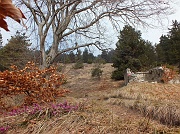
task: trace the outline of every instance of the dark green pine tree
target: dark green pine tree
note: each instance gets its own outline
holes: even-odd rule
[[[135,29],[128,25],[126,25],[120,33],[119,39],[116,45],[117,48],[115,49],[113,61],[113,67],[117,68],[112,74],[112,78],[116,80],[120,80],[124,78],[124,71],[128,68],[135,72],[140,70],[142,68],[142,64],[140,60],[141,55],[145,53],[145,42],[141,37],[141,33],[140,31],[136,31]]]
[[[25,64],[29,61],[33,60],[33,56],[31,52],[28,48],[31,44],[28,39],[25,35],[26,34],[22,34],[17,31],[15,36],[12,36],[8,43],[0,50],[0,55],[1,57],[0,64],[9,69],[11,65],[15,65],[19,67],[19,68],[23,68]]]
[[[112,48],[108,53],[108,63],[112,63],[113,56],[114,54],[114,50]]]
[[[82,54],[83,58],[83,62],[86,63],[88,63],[89,58],[88,60],[89,57],[89,53],[87,48],[85,48],[83,52],[83,56]]]
[[[170,49],[171,48],[169,53],[170,57],[170,62],[171,60],[170,64],[177,65],[179,65],[180,68],[180,23],[176,22],[178,21],[176,20],[172,22],[172,28],[168,30],[170,30],[168,34],[169,34],[169,37],[171,41],[171,45]]]
[[[171,41],[168,36],[164,35],[163,34],[160,38],[160,40],[159,44],[156,45],[157,60],[157,61],[159,65],[161,64],[165,64],[170,62],[170,55],[171,45]]]
[[[178,65],[180,69],[180,22],[179,24],[176,20],[172,22],[172,28],[170,28],[168,34],[166,35],[162,35],[160,38],[160,42],[161,43],[157,44],[156,48],[156,52],[158,57],[158,62],[162,64]]]
[[[103,50],[101,54],[101,57],[107,64],[108,60],[108,52],[104,50]]]
[[[75,57],[76,58],[74,53],[72,52],[74,51],[71,51],[68,56],[70,61],[68,62],[73,63],[75,63],[75,59],[76,61]]]
[[[89,53],[88,56],[88,63],[90,64],[94,62],[95,56],[94,57],[93,53]]]
[[[144,48],[144,52],[143,54],[139,56],[139,60],[141,61],[142,65],[142,66],[141,70],[143,71],[147,71],[147,70],[152,68],[156,66],[157,66],[157,57],[156,53],[155,48],[150,41],[145,41]]]
[[[3,56],[1,53],[2,50],[1,49],[3,48],[3,44],[2,46],[3,41],[1,31],[0,32],[0,71],[3,71],[7,69],[3,64],[2,66]]]

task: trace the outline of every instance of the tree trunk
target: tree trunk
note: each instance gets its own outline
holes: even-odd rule
[[[51,48],[48,54],[47,53],[46,61],[45,61],[47,65],[46,68],[47,66],[47,68],[51,66],[51,65],[54,61],[54,60],[56,57],[58,53],[58,49],[59,39],[57,35],[54,35],[53,39],[53,43]]]
[[[42,70],[43,69],[47,67],[46,56],[45,50],[43,49],[41,49],[41,59],[42,57],[41,66]]]
[[[47,55],[46,57],[45,46],[44,47],[45,43],[44,45],[45,41],[45,37],[40,35],[39,34],[40,38],[40,45],[41,57],[42,61],[41,59],[41,67],[39,67],[43,69],[47,67],[47,63],[46,59]]]

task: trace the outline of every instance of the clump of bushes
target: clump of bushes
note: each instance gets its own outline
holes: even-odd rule
[[[102,75],[103,71],[101,68],[100,64],[96,65],[95,66],[92,70],[91,75],[92,77],[100,79]]]
[[[115,70],[116,71],[112,72],[111,79],[118,80],[123,80],[124,78],[124,71],[118,70],[119,69]]]
[[[75,69],[80,69],[84,68],[83,62],[79,60],[79,61],[76,62],[73,67]]]
[[[87,62],[87,64],[92,64],[93,62],[93,60],[89,59]]]

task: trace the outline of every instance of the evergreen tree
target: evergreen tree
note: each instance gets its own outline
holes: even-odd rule
[[[89,53],[88,56],[88,62],[86,62],[90,64],[94,62],[95,56],[94,57],[93,53]]]
[[[136,71],[140,71],[141,67],[142,69],[142,64],[141,60],[142,56],[145,52],[145,42],[141,37],[141,33],[140,31],[136,31],[135,29],[128,25],[126,25],[120,33],[119,39],[117,43],[116,44],[116,48],[114,54],[113,63],[113,67],[117,68],[112,74],[112,78],[116,80],[120,80],[124,78],[124,71],[128,68],[135,72]]]
[[[6,68],[10,68],[11,65],[15,65],[19,67],[19,68],[23,68],[25,64],[29,61],[31,61],[33,57],[32,56],[31,51],[27,48],[31,45],[28,40],[28,38],[24,35],[26,34],[21,34],[17,31],[15,36],[12,36],[8,43],[0,50],[0,55],[1,57],[0,64]]]
[[[84,63],[88,63],[89,57],[89,53],[87,48],[85,48],[83,52],[83,61]]]
[[[101,57],[107,64],[108,60],[108,52],[104,50],[103,50],[101,54]]]
[[[161,64],[162,64],[170,62],[170,56],[171,42],[169,38],[167,37],[169,36],[163,35],[160,37],[160,43],[156,45],[157,60],[158,63]]]
[[[172,27],[169,32],[169,37],[171,41],[171,45],[170,49],[171,47],[169,54],[171,59],[170,60],[171,62],[169,63],[175,65],[179,64],[180,67],[180,23],[176,22],[178,21],[176,20],[172,22],[172,24],[173,22]]]
[[[113,61],[114,50],[113,49],[109,51],[108,54],[108,63],[112,63]]]
[[[141,61],[142,66],[141,70],[145,71],[149,69],[155,67],[153,66],[157,66],[157,56],[155,51],[155,47],[153,46],[151,42],[147,41],[144,42],[144,46],[143,50],[144,48],[144,53],[141,53],[143,54],[139,56],[139,60]]]
[[[82,51],[79,49],[77,49],[77,52],[75,58],[76,59],[75,62],[83,62],[82,59],[83,61],[82,56]]]
[[[160,38],[160,42],[161,43],[157,44],[156,48],[156,52],[158,57],[158,62],[161,64],[167,64],[174,65],[178,65],[180,69],[180,22],[179,24],[176,20],[172,22],[172,28],[170,28],[168,34],[166,35],[162,35]]]
[[[73,51],[71,51],[68,56],[70,64],[71,63],[75,63],[75,53],[74,55]]]

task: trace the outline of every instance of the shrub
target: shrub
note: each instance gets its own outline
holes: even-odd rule
[[[89,59],[87,62],[87,64],[92,64],[93,62],[93,60]]]
[[[177,72],[175,71],[173,66],[168,66],[170,67],[164,66],[162,66],[164,71],[163,75],[162,76],[162,80],[161,81],[165,83],[166,83],[171,80],[174,79],[174,78],[177,74]]]
[[[7,70],[3,72],[0,72],[0,103],[2,108],[6,107],[2,101],[3,96],[10,96],[20,94],[25,94],[24,103],[22,104],[26,105],[30,105],[34,103],[37,103],[50,102],[54,101],[56,97],[60,97],[64,95],[64,93],[69,92],[66,90],[57,90],[66,80],[65,76],[62,74],[57,73],[56,69],[55,67],[51,67],[47,69],[41,70],[35,66],[35,64],[31,62],[28,62],[28,63],[24,69],[20,70],[18,70],[16,66],[12,66],[12,71]]]
[[[96,58],[94,61],[95,64],[106,64],[106,61],[104,59],[100,58]]]
[[[83,62],[82,61],[78,61],[74,64],[73,68],[76,69],[80,69],[84,68]]]
[[[124,78],[124,71],[116,70],[112,72],[111,78],[115,80],[123,80]]]
[[[103,71],[101,68],[101,64],[95,64],[94,68],[92,69],[91,76],[99,79],[101,78]]]
[[[25,106],[21,108],[17,109],[14,109],[7,113],[7,116],[13,116],[26,114],[29,115],[34,115],[38,113],[38,115],[39,117],[45,115],[43,114],[47,114],[51,116],[59,116],[65,113],[67,113],[73,111],[78,110],[78,105],[72,105],[72,104],[65,101],[64,103],[60,103],[46,104],[45,106],[37,104],[33,104],[32,106]]]
[[[96,77],[100,79],[100,78],[102,75],[103,70],[102,70],[98,67],[97,67],[93,69],[92,72],[92,77]]]

